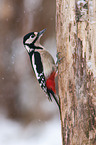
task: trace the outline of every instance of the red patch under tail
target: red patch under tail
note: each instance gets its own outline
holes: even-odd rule
[[[56,95],[55,82],[55,72],[56,71],[52,72],[49,78],[47,79],[46,84],[47,88],[50,90],[52,90]]]

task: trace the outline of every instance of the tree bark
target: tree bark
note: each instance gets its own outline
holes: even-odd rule
[[[58,65],[58,80],[59,92],[61,111],[61,117],[62,139],[62,144],[65,145],[94,145],[96,142],[96,113],[95,115],[96,109],[96,0],[87,0],[83,1],[73,0],[56,0],[56,14],[57,46],[57,52],[62,52],[60,53],[59,54],[59,58],[62,58],[61,61]]]

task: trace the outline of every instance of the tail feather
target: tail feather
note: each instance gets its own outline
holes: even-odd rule
[[[53,94],[55,93],[51,90],[48,90],[48,95],[51,101],[52,101],[50,94],[52,95],[59,108],[60,111],[60,103],[59,99],[56,94]]]

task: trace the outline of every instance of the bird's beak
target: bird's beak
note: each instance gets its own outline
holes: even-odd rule
[[[47,29],[44,29],[39,32],[38,33],[38,37],[43,34],[46,30]]]

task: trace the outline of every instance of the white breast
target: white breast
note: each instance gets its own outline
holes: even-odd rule
[[[39,53],[40,53],[43,66],[43,67],[45,78],[49,77],[52,72],[55,71],[56,71],[56,66],[53,58],[49,52],[45,50],[40,50]]]

